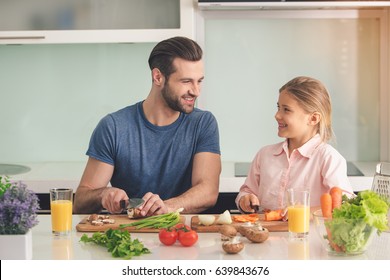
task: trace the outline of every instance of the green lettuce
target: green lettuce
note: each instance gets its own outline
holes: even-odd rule
[[[337,249],[347,253],[357,253],[363,251],[372,233],[376,229],[377,233],[379,234],[383,231],[388,229],[388,222],[387,215],[390,203],[383,197],[372,191],[364,191],[359,193],[356,197],[349,199],[346,197],[343,198],[343,202],[340,208],[334,209],[331,220],[327,221],[325,224],[328,230],[328,234],[327,238],[331,244],[333,249]]]

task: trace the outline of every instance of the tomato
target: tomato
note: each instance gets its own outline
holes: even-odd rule
[[[178,237],[178,234],[176,230],[168,230],[164,228],[159,230],[159,239],[161,243],[168,246],[173,245],[176,241]]]
[[[198,235],[196,231],[192,230],[191,227],[182,223],[180,223],[176,225],[175,224],[174,228],[177,232],[178,236],[178,240],[182,246],[187,246],[185,247],[191,246],[196,243],[198,239]]]
[[[176,224],[173,228],[177,231],[178,235],[178,240],[176,241],[179,241],[179,238],[181,234],[185,231],[187,231],[191,230],[191,227],[182,223],[180,223]]]
[[[186,229],[187,230],[191,230],[191,227],[182,223],[179,223],[175,225],[174,228],[175,229],[178,231]]]
[[[198,239],[198,235],[196,231],[192,230],[181,230],[179,233],[178,239],[182,246],[191,246],[196,243]]]

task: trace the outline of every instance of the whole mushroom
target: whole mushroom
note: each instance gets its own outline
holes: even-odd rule
[[[227,253],[230,254],[236,254],[240,252],[244,247],[244,244],[240,241],[239,241],[238,237],[233,237],[235,238],[231,238],[229,241],[225,241],[222,245],[223,250]]]
[[[241,228],[240,233],[246,237],[246,238],[252,242],[257,243],[261,243],[268,239],[269,235],[269,232],[267,228],[264,228],[258,225],[259,226],[245,227]]]
[[[245,233],[248,228],[256,226],[253,223],[247,222],[245,223],[244,223],[237,228],[239,229],[237,229],[239,233],[243,236],[245,236]]]
[[[222,225],[219,230],[219,231],[221,234],[221,240],[229,240],[237,235],[237,230],[234,226],[228,225]]]

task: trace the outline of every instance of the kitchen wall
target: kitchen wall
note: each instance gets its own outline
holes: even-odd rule
[[[108,113],[119,109],[146,97],[150,88],[150,74],[147,64],[148,55],[155,44],[150,43],[144,44],[86,44],[64,45],[24,45],[14,46],[0,45],[0,125],[1,129],[0,144],[0,163],[6,163],[57,161],[84,161],[90,135],[100,118]]]
[[[261,146],[281,140],[276,135],[276,124],[274,117],[279,87],[296,75],[309,75],[322,80],[328,87],[332,97],[334,110],[333,119],[338,142],[334,144],[347,159],[353,161],[377,161],[379,157],[379,22],[374,19],[347,19],[343,20],[327,19],[303,20],[283,19],[241,20],[211,19],[205,21],[204,43],[206,68],[206,77],[202,96],[199,100],[199,107],[213,111],[219,121],[223,161],[250,161]],[[0,45],[0,128],[0,162],[14,163],[56,161],[84,161],[90,135],[100,118],[106,114],[145,98],[150,88],[150,75],[147,65],[147,59],[154,43],[137,44],[19,45]]]
[[[292,78],[301,75],[312,76],[324,82],[330,93],[333,105],[333,123],[336,139],[332,143],[349,161],[377,161],[379,157],[379,102],[380,98],[379,85],[379,23],[377,19],[298,19],[268,18],[228,19],[222,17],[210,17],[205,20],[205,47],[207,51],[206,64],[207,75],[202,105],[213,112],[219,121],[221,133],[221,142],[224,159],[230,161],[250,161],[261,146],[284,140],[277,137],[277,125],[274,118],[279,88]]]

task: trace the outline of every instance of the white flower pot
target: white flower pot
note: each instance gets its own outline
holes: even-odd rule
[[[0,260],[32,260],[32,233],[30,229],[26,234],[16,235],[0,235]]]

